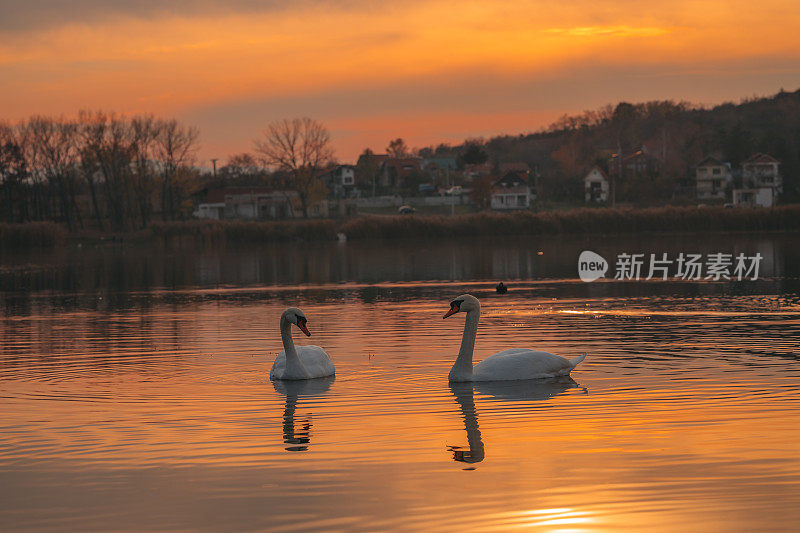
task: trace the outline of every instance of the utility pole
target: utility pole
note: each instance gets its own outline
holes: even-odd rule
[[[215,179],[217,177],[217,173],[216,162],[219,160],[216,158],[212,158],[211,160],[213,168],[213,175]]]

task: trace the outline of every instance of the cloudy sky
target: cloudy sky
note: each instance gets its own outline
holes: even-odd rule
[[[273,119],[307,115],[325,122],[332,131],[338,158],[352,161],[366,146],[380,152],[392,137],[403,136],[412,147],[493,134],[535,131],[565,113],[578,112],[623,100],[680,99],[709,104],[800,88],[800,11],[795,0],[604,1],[566,0],[453,2],[426,0],[381,3],[364,1],[148,0],[0,0],[0,119],[17,120],[35,113],[71,115],[84,108],[173,116],[202,129],[202,158],[221,157],[251,149],[251,141]]]

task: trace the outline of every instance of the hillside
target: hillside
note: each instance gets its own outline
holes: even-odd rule
[[[623,154],[642,149],[661,161],[659,172],[650,179],[620,185],[618,200],[640,204],[661,203],[668,200],[679,201],[688,189],[694,166],[705,156],[713,155],[736,166],[754,152],[765,152],[780,160],[784,184],[783,202],[797,201],[800,197],[800,90],[792,92],[782,91],[770,97],[747,99],[738,104],[726,103],[708,109],[685,102],[657,101],[633,104],[624,102],[572,116],[565,116],[543,131],[521,135],[504,135],[487,139],[469,140],[458,146],[441,145],[420,150],[420,155],[442,157],[449,156],[462,158],[469,148],[477,145],[488,155],[490,162],[524,161],[537,172],[541,198],[553,200],[580,197],[582,175],[596,163],[608,171],[608,159],[620,150]]]

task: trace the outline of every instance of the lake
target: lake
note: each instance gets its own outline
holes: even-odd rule
[[[0,270],[0,529],[18,531],[244,531],[494,531],[523,528],[545,531],[795,531],[800,520],[800,253],[797,234],[497,239],[453,241],[314,243],[170,250],[145,246],[72,246],[49,251],[3,252]],[[446,377],[458,351],[464,315],[441,320],[454,296],[469,292],[482,300],[475,361],[508,347],[531,347],[570,357],[589,353],[570,378],[450,385]],[[578,280],[577,261],[581,250],[593,250],[611,262],[620,253],[762,254],[758,280]],[[307,339],[294,327],[295,343],[324,346],[336,364],[336,378],[296,382],[270,382],[268,372],[281,343],[277,320],[288,305],[303,308],[313,337]],[[508,295],[494,292],[499,279],[509,285]]]

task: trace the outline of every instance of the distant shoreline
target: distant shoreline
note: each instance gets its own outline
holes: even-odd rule
[[[772,208],[675,207],[641,208],[586,208],[544,212],[518,211],[509,213],[483,212],[451,216],[437,215],[364,215],[342,220],[326,219],[303,219],[272,221],[230,221],[196,220],[152,223],[148,228],[126,232],[103,232],[86,230],[69,233],[61,225],[51,222],[34,222],[18,224],[0,223],[0,248],[46,248],[71,243],[99,243],[114,242],[131,243],[152,242],[170,246],[179,246],[183,244],[242,243],[304,241],[310,242],[331,241],[341,238],[348,240],[391,240],[413,238],[432,239],[485,236],[547,236],[593,234],[750,232],[800,231],[800,203]]]

